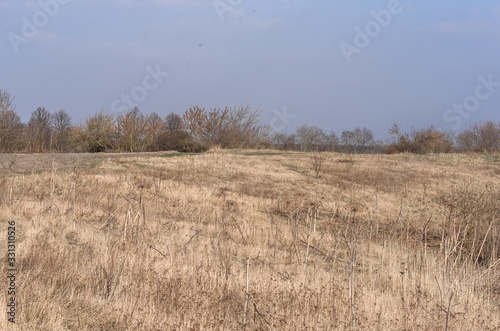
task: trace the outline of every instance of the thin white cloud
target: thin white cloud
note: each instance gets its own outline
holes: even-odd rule
[[[475,7],[468,10],[465,18],[457,20],[449,20],[438,22],[428,24],[420,27],[420,30],[442,34],[447,34],[466,39],[481,39],[496,40],[500,39],[500,35],[498,32],[500,29],[500,7],[495,7],[488,9],[487,14],[480,9]]]
[[[49,43],[51,44],[64,42],[70,40],[70,38],[64,37],[62,37],[57,34],[52,32],[48,32],[40,30],[37,34],[33,39],[35,41],[39,43]]]

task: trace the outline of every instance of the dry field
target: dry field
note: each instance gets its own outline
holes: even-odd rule
[[[0,303],[5,312],[8,285],[6,240],[8,221],[16,220],[16,299],[18,303],[15,327],[8,320],[4,312],[0,320],[0,330],[351,330],[500,330],[500,156],[430,155],[377,155],[307,154],[271,152],[214,150],[200,155],[160,154],[134,155],[124,158],[116,154],[98,158],[55,155],[37,156],[41,162],[35,166],[25,159],[34,156],[1,156],[0,192],[1,266],[2,270]]]

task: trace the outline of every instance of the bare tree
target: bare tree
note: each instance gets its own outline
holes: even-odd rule
[[[19,117],[12,109],[8,111],[0,111],[0,151],[10,153],[21,149],[22,145],[23,125]]]
[[[5,90],[1,89],[0,90],[0,110],[1,112],[10,111],[15,111],[15,106],[13,102],[14,102],[15,97],[11,96],[9,92]]]
[[[85,124],[76,130],[76,141],[79,147],[80,148],[86,151],[93,152],[102,152],[111,150],[115,147],[117,138],[117,132],[113,115],[104,113],[103,109],[100,112],[87,118]]]
[[[225,147],[230,148],[253,148],[270,143],[271,133],[271,128],[268,126],[260,125],[261,113],[260,111],[251,109],[250,106],[241,105],[243,106],[230,108],[228,120],[225,135]]]
[[[352,131],[344,130],[341,135],[341,141],[343,145],[344,149],[347,153],[356,153],[357,149],[356,134]]]
[[[419,154],[436,153],[448,153],[454,151],[454,140],[451,134],[437,130],[432,126],[428,128],[419,130],[412,128],[411,133],[402,133],[398,125],[394,124],[388,132],[393,136],[389,141],[390,143],[386,148],[386,153],[402,153],[406,152]]]
[[[374,141],[374,137],[373,132],[365,127],[361,128],[357,127],[354,131],[356,147],[356,151],[359,147],[360,152],[366,152],[366,148],[371,145],[372,145]]]
[[[168,132],[172,132],[181,131],[182,129],[182,118],[181,116],[177,114],[172,112],[173,113],[168,114],[165,119],[165,125],[166,129]]]
[[[243,106],[238,107],[213,109],[207,112],[204,108],[196,106],[191,108],[184,113],[183,120],[186,129],[193,137],[197,142],[204,143],[211,145],[218,145],[224,148],[252,148],[270,143],[271,130],[269,126],[259,125],[261,113],[257,110],[253,110],[248,106]]]
[[[57,151],[62,152],[68,152],[70,144],[69,142],[70,138],[70,133],[72,126],[71,121],[71,117],[66,111],[61,109],[53,114],[51,119],[53,130],[53,144]]]
[[[331,152],[337,151],[339,150],[339,146],[340,142],[339,139],[335,133],[335,132],[332,131],[328,137],[328,139],[329,151],[333,151]]]
[[[289,134],[276,132],[272,137],[271,140],[272,147],[279,150],[294,150],[296,147],[296,138],[295,134]]]
[[[306,124],[297,128],[296,133],[302,151],[323,150],[328,142],[328,138],[321,129],[315,126],[309,126]]]
[[[150,140],[146,147],[146,151],[159,151],[158,140],[159,136],[166,131],[166,126],[165,122],[155,111],[145,117],[146,121],[146,124],[148,128]]]
[[[288,134],[290,135],[286,135],[283,145],[283,148],[286,150],[292,150],[296,149],[297,143],[297,138],[295,134]]]
[[[22,138],[23,126],[19,117],[15,111],[15,105],[13,104],[14,98],[6,90],[0,90],[0,152],[5,152],[10,153],[20,149],[21,148]]]
[[[221,109],[214,109],[207,112],[205,109],[195,105],[185,112],[183,118],[183,122],[186,126],[186,130],[192,135],[196,142],[202,143],[206,143],[210,145],[222,145],[225,129],[229,115],[229,108]]]
[[[147,150],[158,150],[158,146],[154,146],[158,138],[165,130],[165,123],[162,119],[156,112],[151,112],[146,118],[146,122],[148,134],[148,143]]]
[[[131,152],[142,152],[146,150],[153,141],[159,130],[161,122],[159,117],[154,114],[148,116],[144,116],[138,107],[134,107],[123,114],[119,115],[116,121],[118,137],[119,148]]]
[[[35,153],[40,153],[51,149],[52,139],[52,129],[51,116],[50,112],[43,107],[38,107],[31,115],[31,117],[28,123],[27,142],[27,146],[28,152]]]
[[[477,123],[462,132],[458,135],[457,142],[461,151],[471,153],[496,153],[500,152],[500,123],[495,123],[491,121],[483,123]]]

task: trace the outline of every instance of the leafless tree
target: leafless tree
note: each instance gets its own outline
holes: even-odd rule
[[[251,109],[249,106],[241,105],[243,106],[230,108],[229,113],[228,121],[225,134],[225,146],[228,148],[254,148],[270,142],[271,133],[271,129],[270,127],[259,124],[261,115],[260,111]]]
[[[365,127],[361,128],[357,127],[354,131],[356,144],[356,149],[358,149],[358,147],[361,152],[366,152],[366,148],[371,145],[372,145],[374,141],[374,137],[373,132]]]
[[[53,144],[57,151],[62,152],[66,152],[69,150],[70,142],[70,133],[72,126],[71,117],[66,111],[61,109],[53,114],[51,119],[53,130]]]
[[[144,116],[138,107],[134,107],[123,114],[119,115],[116,121],[119,149],[131,152],[141,152],[146,151],[153,142],[156,136],[158,135],[161,124],[161,118],[154,113],[148,116]]]
[[[202,143],[206,143],[210,145],[221,145],[223,141],[223,135],[229,114],[229,108],[221,109],[214,109],[207,112],[205,109],[195,105],[185,112],[183,116],[183,122],[187,130],[195,140],[197,142]]]
[[[95,115],[88,117],[84,125],[76,129],[76,141],[79,148],[86,151],[93,152],[102,152],[112,150],[116,147],[117,134],[114,117],[110,114],[106,114],[102,110]]]
[[[302,150],[305,151],[313,151],[324,150],[328,142],[328,138],[323,131],[323,130],[315,126],[309,126],[306,124],[297,128],[296,133],[297,138]]]
[[[19,117],[15,111],[14,98],[6,90],[0,90],[0,152],[5,152],[10,153],[20,149],[21,148],[22,140],[23,126]]]
[[[402,153],[406,152],[419,154],[438,153],[448,153],[454,151],[454,140],[452,135],[450,134],[436,129],[432,126],[428,128],[418,130],[413,128],[410,133],[402,133],[398,125],[394,124],[390,129],[389,132],[392,136],[389,144],[386,148],[386,152],[391,153]]]
[[[0,90],[0,110],[1,112],[10,111],[15,111],[15,106],[13,102],[14,102],[15,97],[11,96],[9,92],[5,90],[1,89]]]
[[[283,150],[294,150],[296,147],[296,138],[295,134],[289,134],[276,132],[272,137],[271,139],[271,143],[274,149]]]
[[[353,131],[344,130],[341,135],[341,141],[345,151],[348,153],[355,153],[357,152],[357,148],[356,135]]]
[[[31,117],[28,123],[27,142],[27,148],[28,152],[37,153],[48,151],[51,149],[52,141],[52,129],[51,116],[50,112],[43,107],[38,107],[31,115]]]
[[[183,122],[187,131],[197,142],[212,145],[217,145],[224,148],[253,148],[270,142],[271,131],[270,127],[259,124],[261,111],[253,110],[248,106],[242,106],[238,107],[213,109],[207,112],[204,108],[194,106],[184,113]]]
[[[165,121],[155,112],[151,112],[146,118],[146,123],[149,134],[148,139],[148,144],[147,149],[153,151],[158,150],[158,147],[154,145],[158,138],[165,130]]]
[[[181,131],[182,129],[182,118],[181,116],[177,114],[172,112],[173,113],[168,114],[165,119],[165,123],[166,131],[171,132]]]
[[[334,152],[339,150],[339,146],[340,142],[338,136],[332,131],[328,137],[328,139],[329,151],[330,151]]]
[[[491,121],[483,123],[477,123],[462,132],[458,135],[457,142],[461,151],[472,153],[496,153],[500,152],[500,123],[495,123]]]

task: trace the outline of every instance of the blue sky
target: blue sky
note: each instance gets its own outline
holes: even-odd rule
[[[6,89],[16,97],[17,112],[25,122],[37,107],[42,106],[51,111],[63,109],[70,113],[76,123],[101,110],[116,112],[130,104],[137,104],[144,113],[155,111],[162,117],[171,112],[182,113],[194,104],[209,108],[247,104],[263,113],[263,124],[273,124],[276,130],[292,132],[301,124],[317,125],[327,132],[365,126],[373,130],[378,139],[386,138],[388,127],[396,120],[405,130],[433,125],[444,130],[459,130],[476,121],[500,120],[500,3],[492,1],[349,1],[323,0],[309,1],[287,0],[108,0],[57,0],[23,1],[4,0],[0,4],[0,89]],[[341,45],[357,48],[356,52],[346,55]],[[356,43],[360,30],[368,44]],[[377,21],[373,12],[384,18]]]

